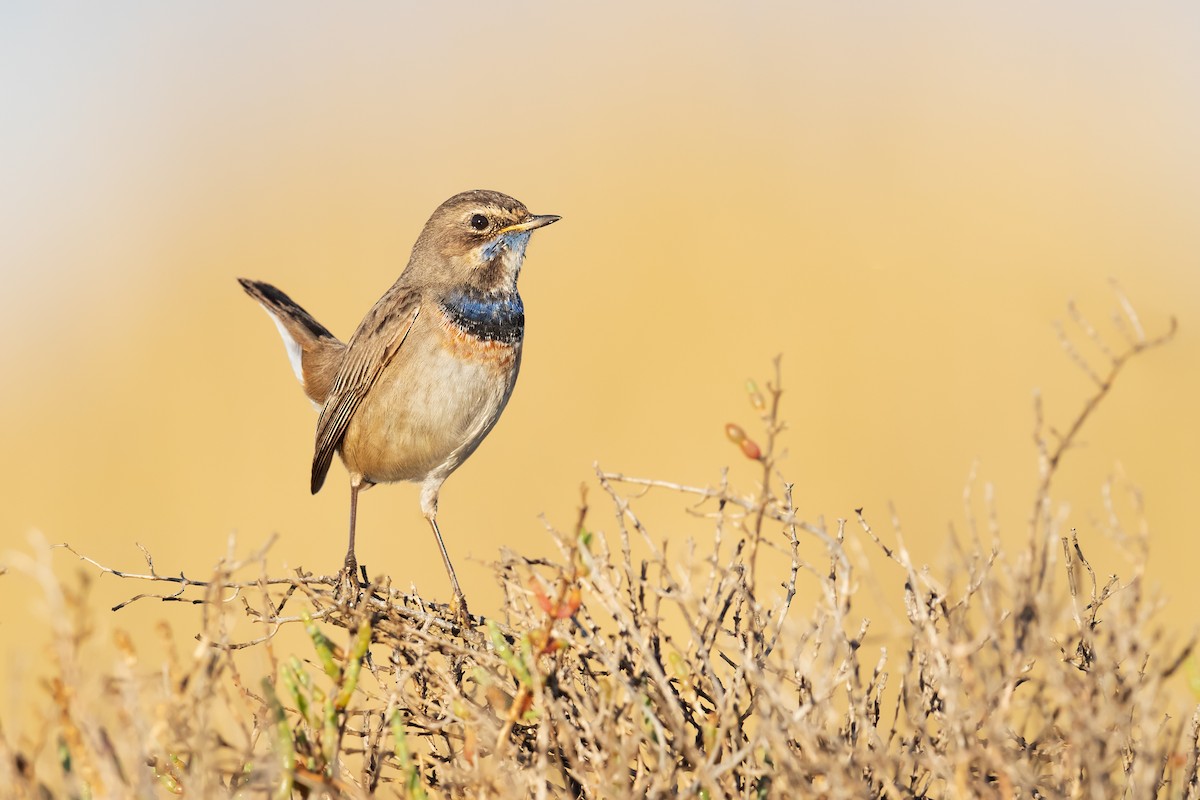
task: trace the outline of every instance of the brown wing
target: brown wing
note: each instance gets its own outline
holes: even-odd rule
[[[393,287],[369,312],[347,344],[346,352],[318,420],[310,490],[315,494],[322,486],[335,454],[353,414],[378,377],[403,345],[420,311],[420,296],[418,290],[408,287]]]

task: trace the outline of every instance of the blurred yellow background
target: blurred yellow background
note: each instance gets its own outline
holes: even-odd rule
[[[292,376],[274,327],[234,281],[239,275],[275,282],[342,338],[402,270],[419,229],[438,202],[465,188],[496,188],[564,221],[535,235],[521,280],[528,326],[522,377],[500,426],[443,490],[440,521],[474,611],[494,614],[500,602],[485,565],[503,544],[535,554],[553,551],[538,514],[566,528],[595,461],[612,470],[696,484],[717,482],[722,464],[748,489],[756,473],[721,434],[727,420],[755,428],[743,385],[783,353],[789,478],[805,516],[846,517],[862,505],[888,539],[887,503],[894,503],[917,560],[935,562],[962,516],[962,491],[973,461],[995,488],[1007,538],[1022,542],[1035,479],[1031,391],[1044,390],[1050,422],[1067,424],[1090,387],[1057,346],[1052,326],[1072,296],[1099,326],[1116,306],[1107,281],[1123,285],[1152,333],[1179,317],[1178,340],[1134,363],[1067,460],[1059,489],[1085,542],[1099,537],[1100,483],[1120,465],[1145,494],[1153,541],[1148,577],[1171,600],[1164,617],[1182,634],[1193,630],[1199,541],[1191,526],[1200,465],[1200,7],[1193,3],[639,3],[365,4],[184,2],[107,5],[6,4],[0,12],[0,335],[0,443],[0,564],[28,549],[31,530],[116,566],[139,571],[143,543],[161,571],[204,577],[236,532],[242,552],[279,533],[270,564],[333,572],[343,556],[348,494],[340,465],[317,497],[307,491],[315,416]],[[412,485],[374,488],[360,503],[359,562],[440,599],[450,592]],[[0,669],[9,688],[36,666],[46,639],[33,580],[13,569],[0,578]],[[138,627],[185,610],[149,603],[120,612],[113,624]],[[92,592],[101,609],[146,588],[104,578]],[[707,525],[677,513],[659,537],[703,535]],[[594,527],[612,530],[611,514],[594,491]],[[14,687],[0,700],[0,720],[25,703]],[[53,563],[68,578],[81,566],[60,550]],[[1129,571],[1116,561],[1094,565],[1101,573]]]

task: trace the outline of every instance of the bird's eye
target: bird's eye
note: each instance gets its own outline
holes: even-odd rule
[[[472,228],[478,231],[481,231],[488,227],[489,222],[486,216],[482,214],[474,214],[469,221]]]

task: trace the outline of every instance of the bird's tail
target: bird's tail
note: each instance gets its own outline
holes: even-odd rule
[[[258,301],[275,323],[284,342],[293,370],[310,400],[319,408],[324,402],[337,372],[345,347],[343,343],[282,291],[267,283],[240,278],[239,282],[247,293]]]

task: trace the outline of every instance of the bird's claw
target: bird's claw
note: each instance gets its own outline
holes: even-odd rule
[[[359,567],[353,555],[348,555],[343,568],[337,575],[337,593],[349,599],[352,605],[357,602],[361,585],[359,579]]]
[[[467,605],[465,596],[460,592],[455,594],[451,603],[450,611],[455,621],[464,629],[469,629],[474,627]]]

